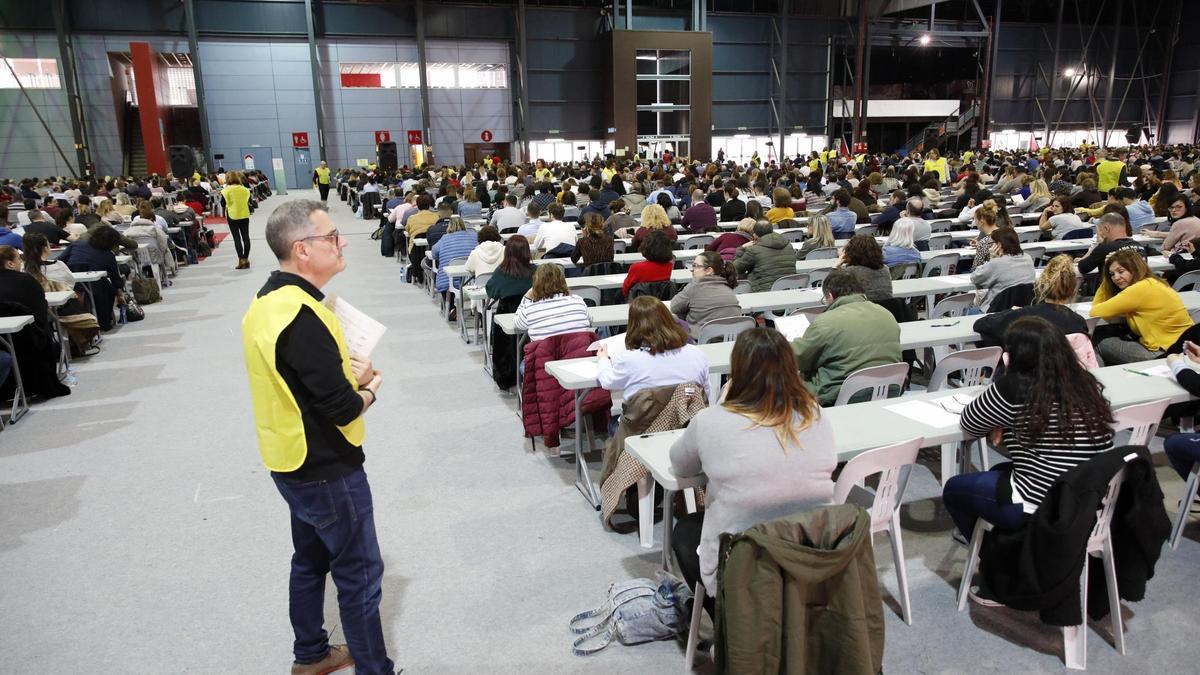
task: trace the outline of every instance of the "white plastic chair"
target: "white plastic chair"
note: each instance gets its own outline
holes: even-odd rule
[[[990,383],[1003,351],[1000,346],[955,351],[939,362],[930,379],[927,388],[929,392],[940,391],[948,388],[948,378],[957,372],[961,377],[960,387],[982,386]]]
[[[877,226],[873,224],[862,224],[855,227],[855,235],[875,236],[877,232]]]
[[[822,288],[824,280],[825,280],[833,269],[827,268],[825,269],[820,269],[809,271],[809,286],[812,288]]]
[[[1040,242],[1041,230],[1032,230],[1030,231],[1026,231],[1018,232],[1018,239],[1021,244]]]
[[[1172,287],[1178,292],[1183,292],[1187,290],[1193,290],[1193,287],[1200,283],[1200,270],[1194,270],[1186,273],[1177,278]]]
[[[809,288],[809,273],[798,273],[781,277],[772,284],[771,291],[780,291],[798,289],[805,289]]]
[[[879,400],[888,398],[889,389],[894,385],[902,388],[909,371],[909,364],[901,362],[865,368],[850,374],[842,383],[835,405],[839,406],[845,404],[856,394],[865,390],[871,390],[871,401]]]
[[[940,233],[936,234],[932,234],[929,239],[929,251],[947,250],[952,239],[952,235],[948,233]]]
[[[627,249],[627,243],[623,240],[614,240],[614,253],[625,253]]]
[[[713,342],[733,342],[741,332],[755,327],[757,322],[750,316],[736,316],[724,318],[713,319],[704,323],[700,328],[697,341],[701,345]]]
[[[965,311],[974,306],[975,293],[962,293],[949,296],[936,303],[928,313],[928,319],[937,319],[949,317],[961,317]]]
[[[903,618],[907,625],[912,625],[912,616],[900,522],[900,508],[907,479],[906,467],[916,463],[917,454],[925,439],[919,437],[891,445],[863,452],[846,463],[837,480],[833,498],[833,504],[843,504],[854,494],[856,504],[860,495],[870,497],[870,506],[866,507],[871,518],[871,533],[886,532],[891,542],[896,572]],[[877,487],[873,490],[861,485],[866,478],[881,473]]]
[[[825,247],[823,248],[817,248],[813,249],[807,254],[805,259],[809,260],[828,259],[836,259],[838,256],[838,249],[835,247]]]
[[[738,295],[751,292],[751,285],[749,281],[742,279],[744,280],[739,280],[737,284],[734,289],[735,294]]]
[[[1131,431],[1130,439],[1125,444],[1130,445],[1149,445],[1150,441],[1155,435],[1159,424],[1164,416],[1170,402],[1167,398],[1147,403],[1127,406],[1113,411],[1114,422],[1112,426],[1114,433],[1127,429]]]
[[[890,273],[893,280],[904,280],[916,278],[921,271],[921,267],[920,263],[911,262],[894,265],[890,267]]]
[[[1123,655],[1125,651],[1120,599],[1117,584],[1110,526],[1120,489],[1128,470],[1123,468],[1111,479],[1097,515],[1096,521],[1086,546],[1085,556],[1101,557],[1103,563],[1109,602],[1113,636],[1117,651]],[[1081,670],[1086,668],[1088,561],[1085,559],[1080,583],[1083,624],[1075,626],[1063,627],[1064,659],[1067,668]],[[993,529],[993,525],[980,517],[973,531],[966,565],[958,593],[958,611],[963,611],[966,606],[970,585],[979,561],[979,552],[984,534]]]
[[[588,307],[593,307],[601,305],[601,301],[602,295],[601,291],[598,287],[588,286],[579,286],[571,289],[572,294],[578,296],[584,300]]]
[[[1024,253],[1031,259],[1035,267],[1040,267],[1046,254],[1046,246],[1029,246],[1023,248]]]
[[[934,276],[952,276],[955,266],[961,257],[956,252],[936,255],[925,262],[922,274],[922,278],[926,278]]]
[[[927,391],[934,392],[949,389],[948,382],[950,376],[957,373],[961,376],[959,387],[973,387],[991,384],[1003,350],[997,346],[952,352],[938,362],[927,387]],[[971,444],[946,443],[941,445],[941,482],[943,486],[949,478],[956,474],[957,450],[961,445],[964,453],[963,461],[968,463]],[[978,439],[980,451],[980,465],[984,471],[989,469],[988,447],[984,439]]]
[[[683,242],[683,250],[687,251],[691,251],[704,248],[713,242],[713,236],[710,234],[699,234],[693,237],[688,237],[686,241]]]
[[[787,230],[783,230],[779,232],[783,238],[791,243],[800,243],[804,241],[805,237],[804,231],[799,229],[789,229]]]

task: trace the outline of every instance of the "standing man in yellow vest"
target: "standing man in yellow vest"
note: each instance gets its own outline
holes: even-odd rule
[[[387,657],[379,611],[384,566],[376,537],[371,493],[363,467],[364,414],[376,401],[382,378],[367,359],[349,353],[339,320],[323,303],[322,287],[345,267],[342,251],[346,244],[333,225],[323,204],[314,200],[298,200],[279,205],[268,220],[265,238],[281,264],[257,295],[243,319],[243,341],[261,457],[290,511],[294,551],[291,564],[289,612],[295,636],[292,675],[319,675],[353,665],[359,675],[393,674],[395,664]],[[331,574],[337,587],[341,624],[348,645],[330,645],[324,626],[325,577]]]
[[[1102,150],[1098,154],[1098,160],[1095,166],[1098,178],[1098,190],[1103,194],[1116,187],[1127,187],[1127,173],[1125,163],[1108,157],[1106,152]]]
[[[314,171],[313,180],[319,190],[322,202],[327,202],[330,186],[330,171],[327,165],[326,161],[322,160],[319,165]]]

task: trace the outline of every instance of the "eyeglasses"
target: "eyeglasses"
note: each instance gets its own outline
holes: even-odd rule
[[[698,259],[691,264],[691,269],[704,269],[710,267],[709,265],[701,263]]]
[[[314,235],[301,238],[295,241],[306,241],[316,239],[328,240],[332,243],[336,245],[340,237],[340,232],[336,229],[329,233],[324,235]]]

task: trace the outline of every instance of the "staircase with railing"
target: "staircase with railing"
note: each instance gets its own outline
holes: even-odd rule
[[[951,138],[958,138],[975,127],[978,110],[977,104],[973,103],[963,109],[961,106],[944,119],[935,121],[920,130],[903,145],[907,152],[922,152],[929,149],[942,146],[945,141]]]

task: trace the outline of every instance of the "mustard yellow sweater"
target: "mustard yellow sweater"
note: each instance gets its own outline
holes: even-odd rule
[[[1107,319],[1124,316],[1129,327],[1140,339],[1140,343],[1150,351],[1165,350],[1172,346],[1186,330],[1193,325],[1190,317],[1179,294],[1158,278],[1147,278],[1132,284],[1115,296],[1109,297],[1103,284],[1096,294],[1090,315]]]

